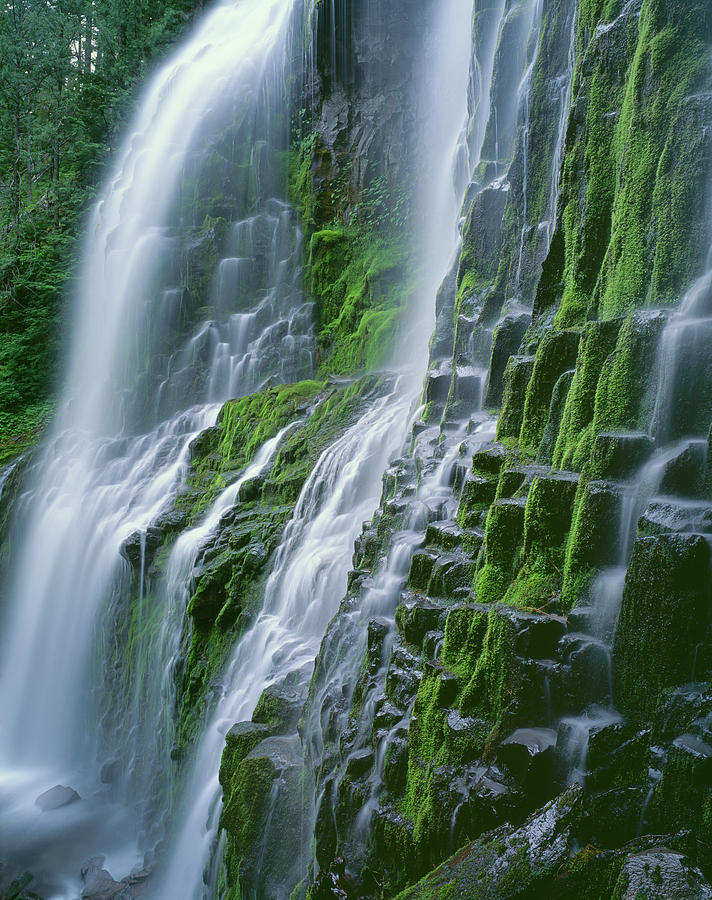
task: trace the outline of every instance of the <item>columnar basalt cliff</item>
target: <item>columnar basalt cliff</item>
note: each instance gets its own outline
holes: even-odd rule
[[[120,394],[140,434],[185,405],[189,419],[152,453],[172,463],[163,501],[115,542],[120,556],[96,617],[92,698],[102,783],[132,813],[141,865],[119,883],[94,859],[84,867],[83,898],[290,898],[712,898],[712,339],[712,8],[707,0],[387,0],[318,0],[292,6],[282,46],[291,64],[276,119],[235,108],[207,134],[183,168],[166,240],[172,242],[155,296],[176,308],[165,329],[150,328],[132,353],[144,356],[135,390]],[[22,491],[41,459],[36,452],[0,475],[2,564],[11,569],[29,503]],[[435,134],[428,106],[442,89],[457,97],[447,134]],[[437,183],[434,160],[441,160],[450,205],[436,212],[425,184]],[[429,330],[427,370],[413,373],[409,356],[422,329]],[[233,310],[262,330],[242,357]],[[459,33],[468,50],[462,73],[443,65]],[[33,863],[14,839],[6,880]],[[421,297],[434,258],[439,289]],[[35,888],[48,893],[57,885],[44,870]],[[21,879],[9,896],[34,897]],[[450,228],[453,246],[430,247]],[[113,443],[109,463],[130,454]]]

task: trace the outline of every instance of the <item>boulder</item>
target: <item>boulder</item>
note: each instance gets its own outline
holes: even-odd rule
[[[712,889],[700,871],[682,854],[663,846],[629,854],[626,858],[613,893],[614,900],[635,900],[644,896],[648,900],[712,900]]]
[[[57,785],[37,797],[35,803],[43,812],[50,811],[66,806],[81,799],[80,796],[72,787]]]
[[[575,785],[528,818],[520,827],[503,826],[470,843],[413,887],[408,888],[399,895],[399,900],[424,900],[436,897],[464,897],[486,900],[524,895],[527,889],[535,890],[539,878],[547,875],[567,861],[570,853],[569,846],[581,813],[582,790]],[[533,893],[530,896],[547,896]]]
[[[132,900],[133,894],[131,887],[127,883],[115,881],[109,872],[103,868],[104,857],[94,857],[82,866],[81,872],[84,883],[81,896],[83,900]]]

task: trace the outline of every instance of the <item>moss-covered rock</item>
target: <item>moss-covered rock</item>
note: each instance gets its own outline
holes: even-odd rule
[[[514,441],[518,440],[522,424],[527,387],[531,379],[535,361],[532,355],[516,355],[510,357],[505,368],[503,379],[503,391],[502,410],[497,423],[497,439],[503,441]]]
[[[522,498],[496,500],[490,507],[487,516],[485,531],[484,564],[476,576],[475,591],[478,602],[486,603],[497,602],[503,599],[506,591],[516,572],[520,561],[520,551],[523,541],[526,500]]]
[[[576,786],[531,817],[518,829],[503,827],[467,845],[454,856],[417,884],[398,895],[398,900],[425,900],[464,897],[501,898],[521,896],[525,891],[535,897],[538,889],[543,896],[547,885],[551,882],[560,866],[568,861],[570,842],[581,811],[581,790]]]
[[[617,702],[626,714],[636,717],[652,714],[660,692],[664,689],[684,683],[692,678],[692,666],[698,644],[702,641],[704,658],[709,616],[709,580],[710,550],[707,541],[699,535],[664,535],[640,539],[636,542],[627,575],[614,650],[615,693]]]
[[[546,331],[537,349],[531,378],[527,387],[519,443],[534,454],[537,450],[542,439],[548,418],[550,404],[555,386],[560,376],[575,365],[580,337],[580,332],[576,330],[562,331]]]
[[[562,601],[564,608],[571,608],[576,605],[596,572],[604,567],[615,565],[619,557],[619,542],[618,526],[622,501],[622,492],[620,487],[614,483],[601,480],[591,481],[583,476],[579,483],[575,500],[573,520],[565,556]]]

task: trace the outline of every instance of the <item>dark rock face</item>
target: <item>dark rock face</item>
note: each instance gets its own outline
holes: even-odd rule
[[[659,847],[636,853],[631,853],[626,857],[619,879],[620,888],[615,895],[623,900],[634,900],[642,895],[651,899],[670,900],[705,900],[712,897],[712,889],[699,869],[691,865],[684,856],[665,847]]]

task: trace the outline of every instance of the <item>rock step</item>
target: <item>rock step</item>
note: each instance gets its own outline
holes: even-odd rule
[[[460,551],[442,551],[432,548],[426,548],[413,554],[408,577],[408,586],[411,590],[421,592],[432,597],[446,598],[453,601],[467,597],[471,593],[475,572],[475,561],[468,555]]]
[[[461,550],[474,561],[484,540],[484,530],[476,528],[470,529],[462,528],[455,520],[443,520],[429,524],[426,530],[425,539],[426,548],[448,551]]]

